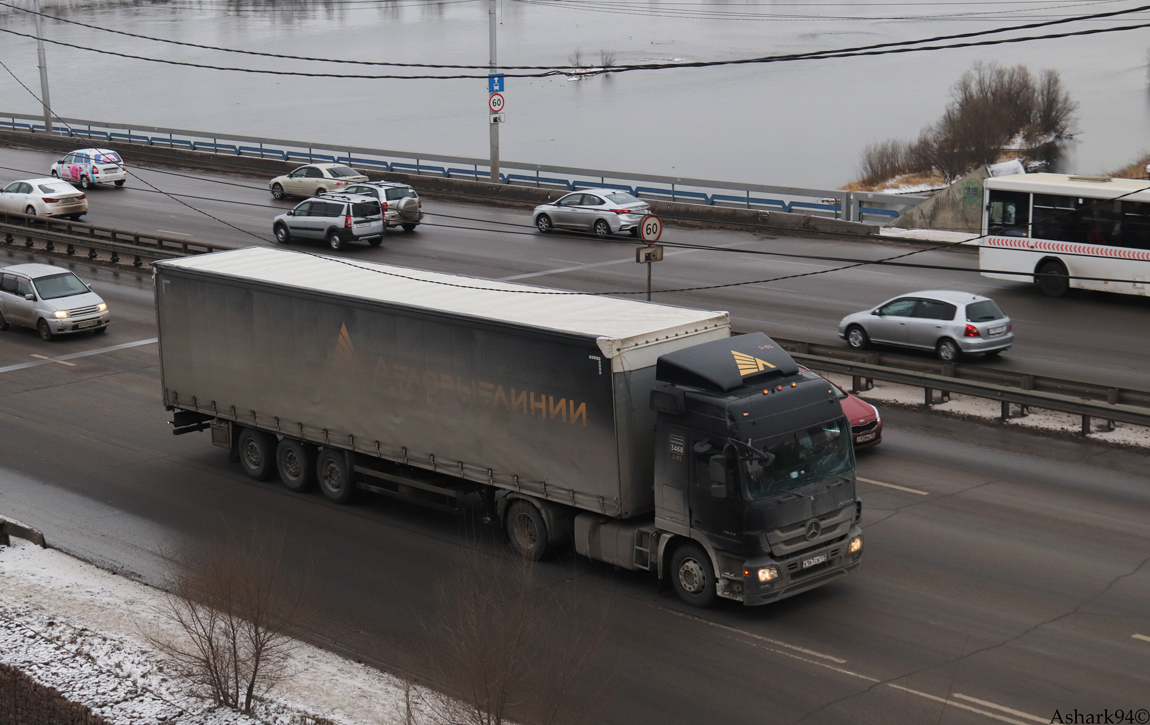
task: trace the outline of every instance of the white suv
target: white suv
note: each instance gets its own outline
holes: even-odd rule
[[[412,232],[423,219],[422,202],[417,193],[411,186],[403,183],[382,181],[354,183],[346,189],[346,193],[351,193],[372,196],[378,199],[382,206],[387,227],[402,227],[405,231]]]

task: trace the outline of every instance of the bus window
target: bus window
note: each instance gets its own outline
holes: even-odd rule
[[[1022,192],[1011,192],[991,190],[989,194],[988,217],[988,226],[987,233],[993,235],[1023,237],[1028,236],[1028,228],[1030,212],[1030,195]]]
[[[1077,226],[1077,199],[1073,197],[1051,195],[1035,194],[1033,208],[1034,237],[1056,241],[1077,242],[1086,241],[1079,238]]]
[[[1119,246],[1141,249],[1150,249],[1150,203],[1121,201],[1122,215],[1122,231]]]

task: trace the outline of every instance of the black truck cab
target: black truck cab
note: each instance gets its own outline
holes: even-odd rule
[[[669,545],[705,551],[710,562],[677,551],[658,559],[667,562],[665,575],[684,599],[704,604],[714,596],[738,600],[747,605],[765,604],[815,587],[857,569],[862,555],[861,504],[856,495],[855,464],[849,424],[830,385],[820,378],[801,374],[795,361],[765,334],[755,333],[706,343],[660,356],[656,369],[658,384],[651,394],[651,406],[657,413],[655,444],[655,487],[656,527],[678,536],[669,538]]]

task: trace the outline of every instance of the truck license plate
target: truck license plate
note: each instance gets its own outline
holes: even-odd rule
[[[805,569],[824,562],[828,559],[826,554],[822,554],[817,556],[807,559],[802,562],[802,568]]]
[[[875,439],[878,434],[873,432],[859,436],[856,440],[857,443],[861,443],[868,442]]]
[[[993,336],[1001,334],[1006,331],[1006,326],[997,326],[995,327],[989,328],[988,333]]]
[[[99,320],[89,320],[78,323],[77,328],[80,329],[96,326],[99,322]]]

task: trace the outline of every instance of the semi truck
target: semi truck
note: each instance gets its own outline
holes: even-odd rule
[[[510,546],[523,557],[539,559],[554,547],[573,546],[577,553],[627,570],[647,571],[691,605],[708,606],[719,597],[759,606],[826,584],[858,569],[863,545],[850,428],[830,383],[802,368],[764,333],[732,335],[728,314],[261,247],[251,248],[154,262],[154,274],[163,399],[176,435],[206,430],[255,480],[278,478],[293,492],[316,487],[330,502],[347,503],[363,490],[454,511],[484,507],[501,523]]]

